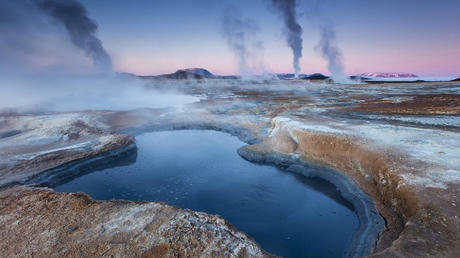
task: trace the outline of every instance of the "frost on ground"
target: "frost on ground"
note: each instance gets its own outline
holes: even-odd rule
[[[460,248],[458,241],[460,225],[457,200],[460,191],[460,82],[445,82],[342,85],[291,80],[252,80],[248,81],[211,79],[207,80],[145,80],[142,87],[163,93],[165,89],[190,97],[194,100],[177,107],[128,106],[120,112],[120,105],[114,110],[39,114],[7,113],[0,115],[0,187],[17,182],[22,183],[48,169],[73,161],[87,158],[134,144],[133,136],[146,131],[182,129],[210,129],[228,132],[251,144],[248,149],[262,153],[281,153],[335,168],[348,176],[373,198],[377,207],[388,223],[377,244],[373,254],[387,256],[459,256]],[[155,209],[155,204],[131,204],[126,208],[113,213],[101,224],[107,234],[119,228],[129,232],[144,232],[151,222],[143,208]],[[206,240],[232,247],[239,235]],[[80,218],[82,222],[94,219],[90,213],[83,213]],[[177,236],[165,233],[164,240],[175,242]],[[262,255],[255,249],[246,249],[247,254]],[[28,221],[25,226],[36,227],[38,222]],[[105,202],[101,202],[98,209],[109,209]],[[226,249],[215,244],[212,252]],[[188,220],[187,229],[197,225]],[[211,224],[216,225],[224,222],[214,219]],[[127,239],[119,238],[118,243],[128,243]],[[53,234],[65,234],[62,228]],[[190,245],[187,250],[199,250]],[[2,220],[8,219],[7,214],[3,214]],[[170,217],[164,224],[177,218]],[[14,194],[18,189],[6,193]],[[186,230],[182,236],[189,236]]]
[[[0,138],[0,185],[9,184],[16,182],[24,182],[31,178],[42,171],[65,163],[70,161],[84,158],[107,151],[114,147],[120,147],[134,143],[132,137],[127,135],[112,134],[104,124],[94,120],[94,116],[82,113],[60,113],[62,114],[42,115],[30,115],[7,117],[3,117],[0,124],[0,127],[6,137]],[[15,132],[13,135],[6,132]]]
[[[299,130],[350,136],[357,137],[378,148],[387,149],[394,149],[406,155],[412,159],[423,161],[433,166],[425,169],[424,174],[416,176],[410,174],[402,175],[406,180],[408,184],[422,184],[425,186],[446,188],[446,183],[460,183],[460,133],[433,129],[415,128],[396,125],[366,123],[355,125],[333,119],[321,120],[323,122],[298,121],[285,117],[277,117],[273,119],[275,125],[272,134],[280,127],[288,127]],[[417,179],[423,176],[423,180]]]

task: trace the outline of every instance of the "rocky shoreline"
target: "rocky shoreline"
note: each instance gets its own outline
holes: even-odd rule
[[[344,198],[352,203],[359,220],[359,227],[355,233],[353,239],[345,256],[348,257],[360,257],[370,255],[375,248],[377,241],[385,226],[385,222],[377,210],[371,198],[365,193],[351,180],[344,175],[337,171],[330,169],[325,170],[324,168],[318,169],[316,165],[311,164],[304,161],[295,156],[290,156],[277,153],[267,153],[251,150],[247,145],[238,150],[238,154],[242,157],[251,162],[272,165],[276,166],[285,171],[310,177],[318,177],[326,180],[334,184],[340,192]]]
[[[311,177],[320,177],[336,185],[343,196],[352,203],[358,216],[360,223],[359,227],[347,252],[346,257],[358,257],[370,255],[375,246],[378,238],[384,227],[384,221],[380,216],[369,196],[357,187],[350,179],[336,171],[321,169],[321,173],[314,169],[315,165],[303,161],[297,157],[290,156],[277,153],[263,153],[250,150],[247,145],[238,150],[238,154],[245,159],[251,162],[267,164],[276,166],[285,171]],[[29,186],[8,188],[5,194],[24,191],[37,192],[45,190],[51,192],[51,189],[38,187],[33,186],[48,185],[57,180],[63,180],[62,178],[79,176],[65,174],[69,169],[78,166],[92,165],[103,159],[105,164],[107,159],[117,157],[136,148],[135,144],[128,141],[126,146],[119,147],[116,144],[116,149],[110,150],[94,156],[85,157],[42,172],[34,176],[30,179],[20,183]],[[249,141],[258,141],[247,135],[247,130],[230,127],[223,125],[210,127],[202,126],[171,125],[163,128],[156,128],[152,131],[164,131],[164,129],[177,130],[192,129],[213,130],[224,131]],[[261,250],[259,254],[268,255]],[[61,195],[66,195],[62,193],[55,193]],[[85,198],[91,199],[88,195]],[[4,205],[8,209],[7,204]]]
[[[270,257],[253,240],[236,229],[219,216],[186,210],[160,203],[117,201],[94,201],[87,194],[77,193],[58,193],[46,188],[14,186],[0,192],[0,248],[2,255],[10,257],[39,256],[74,256],[89,257],[100,256],[189,257],[203,256],[222,257]]]

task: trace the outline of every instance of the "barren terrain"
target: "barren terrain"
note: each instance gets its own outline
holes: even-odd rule
[[[279,155],[331,167],[343,173],[372,198],[377,209],[386,222],[385,228],[371,249],[372,256],[392,257],[397,256],[421,257],[425,256],[460,257],[459,222],[460,210],[457,201],[460,191],[460,82],[450,82],[341,85],[300,81],[247,81],[214,79],[195,81],[152,81],[152,88],[172,87],[183,93],[199,97],[200,101],[180,107],[155,109],[150,108],[121,111],[92,111],[61,113],[4,113],[0,115],[0,236],[0,249],[3,254],[46,256],[50,254],[64,255],[79,250],[80,254],[97,256],[113,254],[167,256],[261,256],[268,255],[251,239],[218,217],[156,203],[139,203],[119,201],[103,202],[95,201],[83,194],[63,194],[30,185],[38,177],[52,173],[49,169],[74,162],[120,153],[136,146],[134,136],[147,131],[183,129],[210,129],[224,131],[235,135],[249,144],[246,151],[264,156]]]

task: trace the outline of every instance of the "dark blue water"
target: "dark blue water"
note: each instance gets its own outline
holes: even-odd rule
[[[342,198],[335,186],[328,182],[317,178],[308,178],[284,172],[274,167],[254,164],[242,159],[235,151],[245,144],[233,136],[215,131],[187,130],[149,133],[136,137],[138,149],[136,153],[131,153],[110,161],[105,166],[97,165],[79,172],[79,177],[58,182],[54,186],[57,191],[68,192],[86,192],[94,198],[102,200],[117,199],[159,201],[198,211],[221,215],[237,228],[251,236],[268,252],[287,257],[341,257],[346,250],[358,225],[358,220],[351,204]]]

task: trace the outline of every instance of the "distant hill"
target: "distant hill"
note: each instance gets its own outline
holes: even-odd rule
[[[363,73],[359,75],[362,77],[368,77],[385,78],[414,78],[418,77],[417,75],[409,73],[387,73],[377,72],[374,72],[370,73]]]
[[[308,80],[324,80],[330,77],[324,75],[320,73],[315,73],[313,74],[308,75],[306,74],[299,74],[298,77],[299,79]],[[295,74],[289,73],[281,73],[275,75],[280,79],[294,79]]]
[[[179,70],[177,71],[182,71],[187,73],[196,75],[201,76],[204,78],[214,78],[215,76],[207,70],[203,68],[190,68],[186,69]]]
[[[275,75],[280,79],[293,79],[295,75],[291,73],[291,74],[280,73]]]
[[[459,78],[451,80],[452,81],[460,81],[460,76]]]
[[[176,73],[161,75],[157,76],[157,78],[174,79],[197,79],[210,78],[214,78],[215,76],[211,73],[205,69],[201,68],[189,68],[187,69],[180,69],[175,72]]]
[[[324,80],[329,78],[329,77],[324,75],[320,73],[315,73],[313,74],[308,75],[303,79],[314,80]]]
[[[118,76],[122,78],[128,78],[137,77],[139,76],[131,73],[123,72],[116,72],[117,76]]]
[[[149,78],[166,79],[195,79],[212,78],[216,78],[216,76],[211,73],[207,70],[203,68],[189,68],[185,69],[180,69],[175,72],[171,74],[166,74],[155,76],[139,76],[142,78],[151,79]]]
[[[129,73],[117,73],[121,76],[125,77],[136,76],[143,79],[239,79],[242,77],[238,75],[215,75],[203,68],[189,68],[185,69],[180,69],[175,72],[170,74],[154,75],[139,75],[139,76]],[[325,80],[330,77],[324,75],[320,73],[314,73],[312,74],[299,74],[298,79],[305,80]],[[294,79],[295,74],[291,73],[281,73],[273,75],[282,80],[285,79]]]

